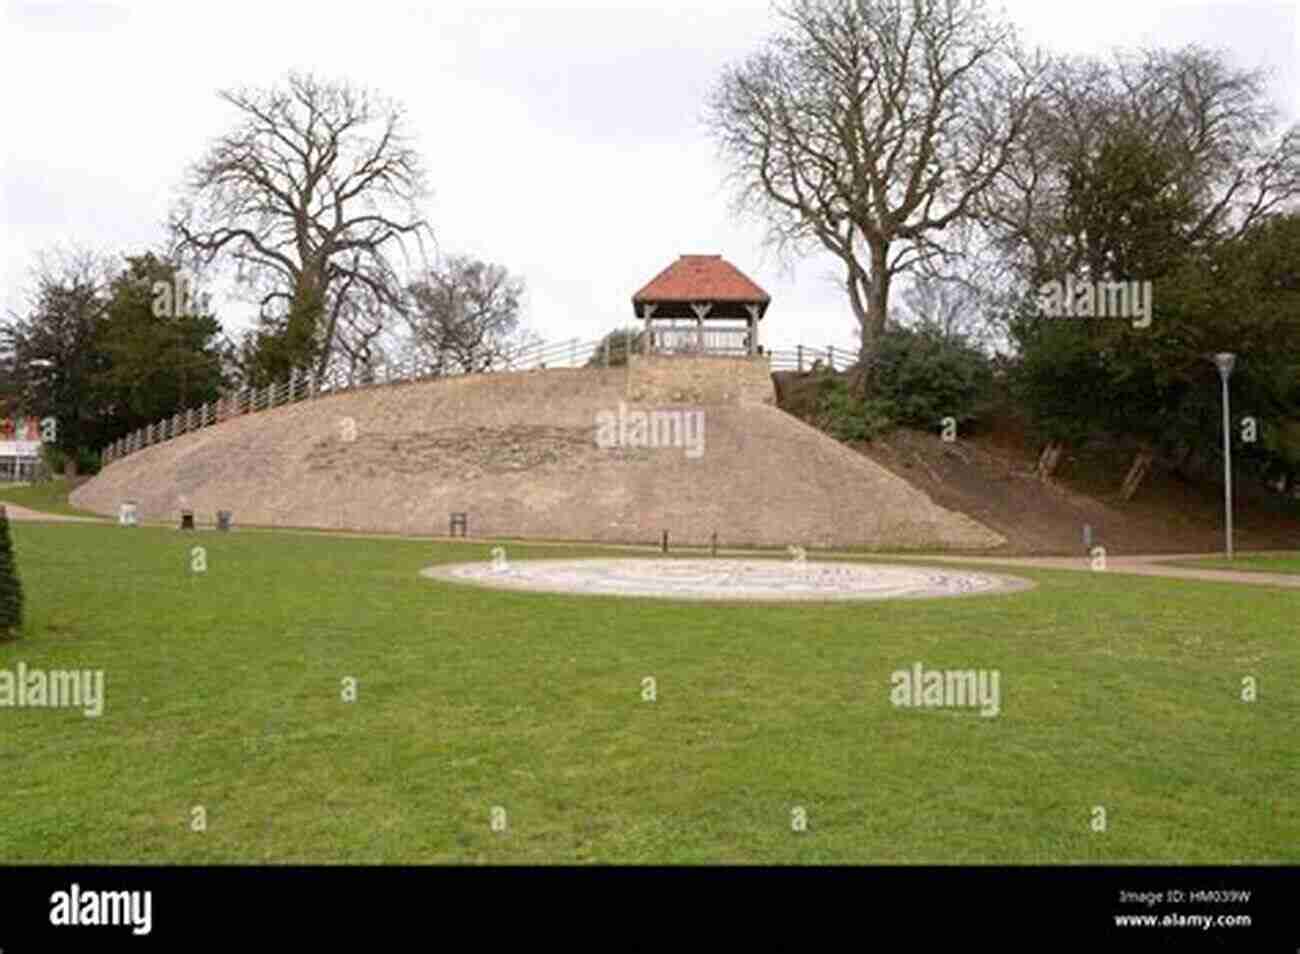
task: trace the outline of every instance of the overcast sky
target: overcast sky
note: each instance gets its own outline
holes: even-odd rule
[[[183,172],[234,116],[214,91],[230,86],[271,84],[292,68],[367,85],[406,104],[430,171],[433,193],[426,210],[442,253],[466,252],[504,264],[528,283],[526,322],[546,339],[594,338],[631,318],[630,295],[681,253],[722,253],[774,297],[762,330],[768,345],[853,346],[853,323],[831,260],[814,256],[787,266],[763,246],[761,225],[734,219],[714,146],[701,126],[702,104],[721,67],[753,50],[775,25],[767,0],[706,0],[702,3],[471,4],[452,2],[228,2],[6,2],[0,45],[4,130],[0,305],[20,309],[36,251],[72,242],[112,252],[142,250],[161,242],[163,220]],[[1101,53],[1116,47],[1205,45],[1225,49],[1236,65],[1272,69],[1274,101],[1291,122],[1300,120],[1300,0],[1253,0],[1198,4],[1143,0],[1008,0],[1006,7],[1029,41],[1059,52]],[[250,307],[225,304],[218,313],[230,332],[248,324]]]

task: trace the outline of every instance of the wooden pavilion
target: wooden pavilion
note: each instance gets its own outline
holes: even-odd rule
[[[770,303],[770,296],[737,268],[719,255],[682,255],[632,297],[635,314],[645,323],[643,347],[647,353],[678,353],[736,355],[762,354],[758,338],[759,324]]]

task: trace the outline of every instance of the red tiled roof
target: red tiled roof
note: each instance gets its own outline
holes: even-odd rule
[[[767,304],[772,300],[768,294],[734,266],[719,255],[682,255],[633,296],[633,304],[661,302],[727,302]]]

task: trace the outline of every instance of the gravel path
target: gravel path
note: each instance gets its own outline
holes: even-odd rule
[[[1105,571],[1093,571],[1088,557],[973,557],[951,556],[925,558],[954,563],[1008,566],[1017,566],[1097,572],[1110,572],[1144,576],[1279,586],[1300,589],[1300,574],[1288,574],[1248,571],[1225,571],[1163,565],[1167,562],[1221,557],[1221,554],[1172,554],[1107,556]]]
[[[4,508],[10,521],[45,522],[83,522],[98,523],[103,521],[98,518],[86,517],[49,513],[32,510],[12,503],[0,503]]]

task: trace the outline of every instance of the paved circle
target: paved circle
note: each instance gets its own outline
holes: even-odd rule
[[[421,570],[423,576],[496,588],[561,593],[595,594],[682,599],[755,601],[824,600],[863,600],[958,596],[1007,592],[1031,588],[1034,584],[1025,579],[997,574],[911,566],[762,559],[610,559],[506,561],[498,557],[496,561],[436,566]]]

